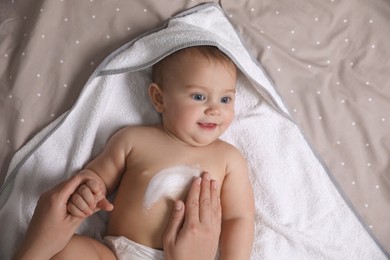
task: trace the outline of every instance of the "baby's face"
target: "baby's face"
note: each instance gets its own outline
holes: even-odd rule
[[[234,117],[234,107],[236,87],[236,71],[228,65],[222,62],[208,59],[200,55],[180,58],[177,63],[173,65],[172,73],[168,76],[163,88],[164,111],[162,112],[163,118],[163,124],[168,133],[179,140],[193,146],[204,146],[216,140],[230,125]]]

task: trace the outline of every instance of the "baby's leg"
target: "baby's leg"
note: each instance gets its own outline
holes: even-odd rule
[[[108,247],[96,240],[85,236],[74,235],[69,242],[66,247],[51,259],[60,260],[72,259],[70,260],[79,259],[87,260],[91,259],[95,260],[99,259],[110,260],[115,260],[116,258],[114,254]]]

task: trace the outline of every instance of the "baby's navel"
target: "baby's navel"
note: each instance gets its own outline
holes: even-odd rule
[[[149,209],[158,201],[164,198],[176,199],[186,191],[188,190],[190,184],[194,177],[199,177],[201,174],[201,169],[196,166],[180,165],[168,168],[162,170],[153,176],[149,183],[145,193],[143,206],[148,209]]]

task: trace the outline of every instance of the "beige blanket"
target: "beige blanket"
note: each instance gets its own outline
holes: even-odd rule
[[[261,63],[274,82],[285,103],[311,144],[320,155],[367,229],[388,252],[390,245],[390,219],[389,157],[388,113],[390,96],[388,82],[390,37],[384,25],[389,23],[390,11],[388,0],[371,1],[333,0],[317,2],[299,1],[265,1],[258,2],[220,1],[223,8],[246,42],[248,47]],[[100,0],[75,2],[67,1],[10,1],[0,2],[0,120],[0,134],[2,145],[0,153],[1,180],[4,179],[12,154],[42,128],[72,106],[89,76],[104,57],[131,38],[162,23],[168,16],[202,1],[183,1],[179,3],[168,1],[147,1],[137,2],[121,1],[109,2]]]

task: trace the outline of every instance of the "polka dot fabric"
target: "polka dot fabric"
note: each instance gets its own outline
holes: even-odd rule
[[[368,231],[373,233],[387,251],[390,251],[390,172],[389,156],[390,148],[390,78],[390,38],[385,25],[389,23],[390,13],[390,5],[388,1],[369,2],[365,1],[331,0],[317,2],[309,1],[285,1],[247,1],[242,9],[237,9],[232,2],[225,2],[224,7],[229,17],[238,28],[252,51],[268,73],[309,142],[319,154],[349,202],[357,212]]]
[[[252,0],[241,1],[221,0],[220,4],[231,21],[239,31],[250,50],[264,67],[309,142],[328,168],[331,175],[364,224],[386,250],[390,251],[390,167],[389,161],[390,145],[390,62],[390,36],[387,25],[390,21],[390,3],[386,0],[371,1],[357,0],[292,1]],[[0,183],[3,182],[12,154],[45,126],[72,106],[88,78],[106,56],[133,38],[162,24],[168,18],[183,10],[206,1],[176,0],[147,1],[106,0],[50,0],[42,1],[2,0],[0,4],[0,142]]]

